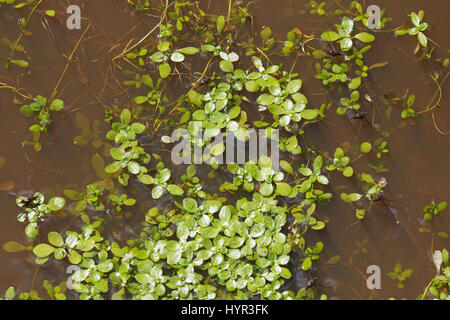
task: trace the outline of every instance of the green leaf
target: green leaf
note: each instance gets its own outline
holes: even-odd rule
[[[131,120],[131,112],[127,109],[125,109],[121,112],[120,117],[121,122],[128,124]]]
[[[219,232],[219,230],[217,228],[210,226],[205,228],[204,228],[202,232],[202,235],[210,239],[215,238]]]
[[[165,53],[163,53],[159,51],[155,52],[155,53],[151,55],[151,60],[154,62],[159,63],[163,62],[166,58],[164,54]]]
[[[306,258],[303,262],[302,265],[302,269],[305,271],[309,270],[312,266],[312,260],[310,258]]]
[[[105,167],[105,172],[109,174],[112,174],[120,170],[121,168],[121,163],[117,161]]]
[[[186,48],[177,49],[176,52],[181,52],[179,53],[190,55],[197,54],[199,51],[199,49],[195,47],[184,47]]]
[[[157,186],[152,189],[152,195],[153,199],[157,200],[157,199],[161,198],[161,197],[163,194],[165,189],[164,188],[160,186]]]
[[[216,25],[218,33],[221,33],[224,27],[225,23],[225,17],[222,15],[217,18]]]
[[[169,41],[162,41],[157,47],[158,50],[162,52],[164,52],[168,50],[170,48],[171,44]]]
[[[142,174],[138,176],[138,180],[144,184],[147,185],[152,184],[154,180],[150,175],[144,174]]]
[[[327,185],[329,182],[328,178],[324,177],[326,176],[320,175],[317,177],[317,181],[322,184],[325,185]]]
[[[190,198],[185,198],[183,201],[183,206],[186,211],[191,213],[196,211],[198,209],[198,205],[196,201],[194,199]]]
[[[102,263],[98,264],[97,269],[101,272],[106,273],[112,270],[113,268],[113,263],[111,261],[107,260],[108,261],[100,262]]]
[[[39,234],[39,229],[37,223],[29,223],[25,228],[25,235],[30,239],[35,239]]]
[[[71,250],[68,255],[69,262],[75,265],[79,264],[82,260],[82,256],[75,250]]]
[[[400,30],[396,30],[395,33],[396,35],[401,36],[409,33],[410,29],[398,29]]]
[[[131,128],[132,131],[136,134],[140,134],[144,132],[146,128],[144,124],[140,123],[133,123],[130,128]]]
[[[322,32],[321,39],[325,41],[330,41],[332,42],[342,38],[339,34],[333,31],[328,31],[323,33]]]
[[[270,28],[266,26],[260,33],[262,39],[265,41],[270,40],[268,39],[272,36],[272,32]]]
[[[167,63],[163,63],[159,65],[159,71],[160,75],[162,78],[166,78],[170,75],[171,71],[171,68],[169,64]]]
[[[6,291],[5,296],[6,300],[13,300],[15,296],[15,291],[14,287],[9,287]]]
[[[355,35],[355,38],[361,41],[361,42],[368,43],[372,42],[376,39],[375,38],[372,34],[366,32],[362,32]]]
[[[354,24],[353,20],[347,17],[345,17],[342,19],[341,26],[341,30],[349,36],[350,34],[353,30]]]
[[[426,36],[421,32],[419,32],[417,36],[420,43],[423,47],[427,47],[427,45],[428,41]]]
[[[222,60],[221,62],[220,60],[219,66],[222,71],[229,73],[234,71],[234,67],[232,62],[226,60]]]
[[[144,103],[148,101],[149,99],[148,97],[144,96],[138,96],[134,98],[134,102],[137,104],[139,104],[139,105]]]
[[[281,168],[285,171],[291,175],[295,176],[294,175],[294,172],[291,165],[286,161],[285,160],[281,160],[280,163]]]
[[[55,248],[47,244],[43,243],[42,244],[38,244],[37,246],[33,248],[33,252],[37,257],[41,258],[45,258],[52,254],[54,252]]]
[[[345,38],[340,41],[340,46],[343,51],[347,51],[352,48],[353,44],[353,41],[349,38]]]
[[[54,211],[58,211],[64,208],[66,201],[64,198],[60,197],[54,197],[50,199],[47,205],[50,210]]]
[[[182,53],[178,52],[173,52],[171,55],[170,59],[174,62],[180,62],[184,61],[185,57]]]
[[[345,177],[349,177],[353,176],[353,174],[354,172],[352,167],[347,167],[343,170],[343,174]]]
[[[368,142],[363,142],[360,147],[360,151],[363,153],[367,154],[367,153],[371,152],[372,148],[372,145]]]
[[[267,197],[271,196],[274,190],[273,185],[270,183],[265,183],[267,182],[263,183],[262,182],[259,192],[265,197]]]
[[[366,212],[366,210],[364,209],[356,209],[355,213],[356,217],[360,220],[364,219]]]
[[[291,80],[287,85],[287,87],[286,87],[289,92],[289,93],[293,94],[300,90],[300,89],[302,85],[302,80],[298,79],[294,80]]]
[[[439,212],[440,212],[444,211],[447,207],[447,202],[443,201],[445,202],[441,202],[436,206],[438,207],[436,207]]]
[[[361,83],[361,77],[357,77],[357,78],[352,79],[348,85],[349,89],[354,90],[358,89],[360,87]]]
[[[410,15],[411,19],[411,23],[412,22],[414,26],[418,27],[420,24],[421,19],[419,17],[415,12],[412,12]]]
[[[53,99],[49,107],[50,109],[57,112],[63,109],[64,107],[64,102],[62,100],[58,99]]]
[[[85,280],[89,275],[89,271],[84,269],[81,269],[77,271],[72,275],[72,280],[77,282],[81,282]]]
[[[313,167],[315,171],[321,169],[323,165],[323,157],[320,155],[319,155],[314,159],[313,163]]]
[[[54,17],[55,15],[55,10],[45,10],[45,14],[51,17]]]
[[[30,65],[29,64],[27,61],[23,60],[10,60],[10,62],[20,67],[26,68]]]
[[[141,169],[140,170],[140,165],[136,162],[131,161],[130,163],[129,161],[128,167],[128,171],[133,174],[139,174],[139,173]]]
[[[319,114],[318,110],[316,109],[304,109],[300,114],[302,117],[303,118],[306,120],[312,121],[312,120],[316,119]]]
[[[23,105],[19,110],[22,115],[26,117],[29,117],[33,115],[34,113],[34,112],[29,105]]]
[[[279,182],[278,184],[277,182],[277,187],[276,189],[279,195],[280,194],[282,196],[288,196],[291,194],[292,190],[291,186],[288,183],[284,182]]]
[[[266,93],[261,95],[257,98],[257,102],[258,104],[267,106],[273,103],[275,99],[275,97],[269,94]]]
[[[290,279],[292,276],[291,271],[290,273],[289,269],[283,267],[281,270],[280,276],[286,279]]]
[[[256,92],[258,92],[260,88],[259,84],[254,80],[250,80],[245,83],[246,90],[253,93]]]
[[[347,196],[348,201],[355,202],[361,199],[362,195],[357,193],[352,193]]]
[[[57,247],[62,247],[64,243],[64,241],[60,233],[56,232],[50,232],[48,235],[48,239],[49,243]]]
[[[225,151],[225,147],[224,143],[217,143],[219,144],[215,144],[211,149],[211,155],[215,157],[218,156],[220,156]]]
[[[183,194],[184,192],[184,191],[180,186],[172,184],[170,184],[169,186],[168,184],[167,190],[168,190],[170,194],[178,196]]]

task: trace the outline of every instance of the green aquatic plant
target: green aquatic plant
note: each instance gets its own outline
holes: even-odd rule
[[[302,259],[302,269],[306,271],[310,270],[312,266],[312,262],[319,259],[319,255],[322,251],[324,247],[323,243],[321,242],[317,242],[314,247],[315,248],[306,248],[305,253],[304,251],[305,258]]]
[[[153,199],[159,199],[166,191],[173,195],[179,196],[183,194],[184,192],[183,188],[175,184],[171,183],[171,172],[169,169],[165,168],[163,162],[158,162],[157,167],[158,173],[154,177],[148,176],[142,176],[140,180],[145,184],[155,185],[152,190],[152,195]]]
[[[311,272],[325,250],[323,241],[311,241],[315,233],[326,228],[329,218],[322,211],[338,189],[341,199],[355,210],[357,219],[363,219],[368,209],[384,196],[386,179],[375,180],[370,174],[358,172],[356,161],[376,154],[379,159],[386,153],[389,134],[371,123],[370,133],[383,136],[373,142],[343,143],[333,151],[321,149],[319,136],[311,135],[309,129],[323,124],[334,126],[326,117],[334,101],[338,102],[337,113],[341,115],[367,107],[360,96],[375,105],[368,81],[371,69],[387,65],[382,62],[369,67],[364,60],[376,37],[360,28],[367,27],[368,16],[354,0],[335,31],[325,31],[320,38],[294,27],[283,40],[267,25],[251,35],[238,29],[254,18],[238,2],[229,2],[228,12],[218,16],[203,12],[197,2],[177,0],[157,8],[147,1],[128,1],[134,10],[161,10],[160,22],[144,37],[128,45],[112,62],[115,70],[123,71],[125,91],[129,99],[122,108],[115,104],[104,108],[105,122],[110,128],[103,140],[100,122],[91,122],[81,113],[75,114],[75,123],[81,132],[73,141],[80,146],[91,144],[97,152],[90,159],[96,175],[86,177],[87,186],[61,186],[67,200],[56,196],[45,203],[42,194],[16,200],[23,210],[18,220],[27,223],[26,234],[29,238],[37,238],[39,221],[64,208],[77,222],[60,231],[50,231],[44,241],[27,246],[10,240],[3,248],[9,252],[32,251],[36,264],[52,264],[56,269],[69,264],[76,268],[67,285],[44,282],[43,287],[51,299],[153,299],[313,299],[319,296],[310,284],[296,292],[284,289],[296,268]],[[275,141],[281,153],[280,169],[274,169],[272,161],[266,154],[240,164],[220,165],[216,159],[227,151],[225,143],[210,140],[224,137],[229,130],[240,142],[250,143],[250,133],[255,127]],[[169,133],[183,128],[192,146],[206,149],[198,161],[209,164],[200,169],[199,165],[172,166],[166,161],[167,149],[160,150],[153,142],[163,142],[166,147],[177,141]],[[62,100],[54,99],[48,104],[44,97],[38,96],[33,104],[22,107],[21,112],[40,117],[39,131],[50,124],[47,114],[63,107]],[[328,91],[314,94],[324,98],[318,107],[308,95],[307,73],[294,73],[297,60],[310,66],[316,63],[316,77]],[[440,270],[423,295],[444,298],[446,269]],[[6,299],[39,299],[36,292],[16,294],[14,287],[6,291]],[[337,187],[334,172],[341,172],[347,183],[354,184],[362,191],[351,193],[344,184]],[[411,272],[397,267],[391,276],[402,285]],[[324,15],[324,3],[311,2],[315,14]],[[384,164],[376,165],[369,162],[369,167],[385,171]],[[361,253],[368,253],[363,242],[359,247]],[[439,204],[426,212],[434,214]],[[328,260],[327,264],[337,262],[336,256]],[[320,45],[331,50],[316,49]]]
[[[134,9],[137,10],[143,10],[150,9],[150,1],[148,0],[129,0],[128,3],[133,6]]]
[[[371,17],[371,13],[363,11],[363,5],[358,1],[352,1],[350,4],[348,9],[343,8],[335,10],[335,15],[341,15],[346,14],[354,16],[354,21],[361,21],[365,27],[369,27],[369,20]],[[380,12],[379,28],[384,28],[386,23],[392,20],[391,18],[387,17],[387,10],[383,8]]]
[[[358,110],[361,108],[360,101],[360,92],[357,90],[351,92],[350,97],[351,98],[341,98],[340,102],[341,104],[337,109],[337,114],[341,115],[345,115],[346,113],[349,109],[354,110]]]
[[[377,158],[381,159],[385,153],[389,153],[389,151],[388,146],[387,148],[388,142],[386,141],[382,141],[377,147],[378,148],[377,157]]]
[[[344,63],[338,64],[333,64],[332,59],[328,58],[322,59],[323,67],[320,72],[315,76],[317,79],[322,80],[322,84],[325,85],[339,81],[345,83],[348,81],[348,77],[347,73],[349,68],[348,64]]]
[[[410,118],[415,116],[416,114],[415,109],[414,111],[413,106],[415,102],[415,95],[410,95],[406,100],[403,105],[403,109],[401,113],[401,117],[404,119]]]
[[[318,3],[314,0],[312,0],[309,2],[310,8],[311,6],[310,14],[314,15],[316,14],[321,16],[325,14],[325,10],[323,8],[325,7],[326,3],[327,2],[322,2]]]
[[[450,280],[449,252],[445,249],[434,251],[433,256],[433,261],[436,268],[436,275],[432,279],[419,299],[424,300],[425,298],[443,300],[449,300]]]
[[[396,263],[394,267],[394,271],[387,274],[388,277],[393,280],[397,280],[397,287],[401,289],[402,287],[403,289],[405,285],[404,283],[407,278],[411,277],[413,273],[413,269],[405,269],[404,271],[400,263]]]
[[[334,153],[333,164],[331,164],[327,166],[327,170],[332,171],[337,170],[341,172],[345,177],[349,177],[353,176],[354,171],[352,167],[350,165],[349,167],[350,159],[347,155],[346,157],[342,148],[338,147]]]
[[[367,32],[361,32],[355,35],[351,35],[354,29],[354,20],[348,17],[343,17],[340,25],[335,25],[337,32],[333,31],[328,31],[324,32],[321,36],[322,40],[331,42],[338,41],[340,46],[341,50],[345,51],[349,51],[353,46],[354,38],[364,43],[370,43],[374,41],[375,37],[371,34]]]
[[[272,160],[266,156],[261,156],[256,163],[253,161],[249,161],[242,167],[235,164],[228,164],[228,170],[235,176],[232,183],[226,182],[219,187],[223,190],[232,191],[237,191],[241,185],[245,191],[251,192],[255,189],[256,185],[254,184],[258,184],[257,188],[259,193],[265,197],[270,197],[275,193],[284,196],[289,196],[292,190],[288,183],[283,182],[284,175],[281,171],[275,172],[272,168]]]
[[[294,136],[282,138],[279,139],[279,145],[280,151],[285,152],[289,152],[293,154],[300,154],[302,151],[301,146],[300,146],[296,135],[292,135]]]
[[[424,213],[424,220],[426,221],[430,221],[434,218],[433,217],[444,211],[447,207],[447,202],[445,201],[437,203],[433,200],[432,200],[430,204],[424,207],[423,211]]]
[[[39,123],[31,125],[28,130],[33,134],[33,143],[35,151],[39,151],[42,149],[42,145],[40,141],[41,136],[43,133],[47,133],[48,129],[52,122],[52,113],[61,111],[64,107],[64,102],[60,99],[55,99],[48,101],[43,95],[39,95],[35,97],[34,102],[26,105],[21,106],[20,111],[21,114],[26,117],[30,117],[35,116],[39,121]],[[23,143],[27,145],[27,140]]]
[[[124,205],[129,207],[135,205],[136,201],[136,200],[132,198],[127,198],[129,197],[125,194],[123,194],[115,195],[113,194],[109,196],[109,198],[112,202],[113,206],[114,205],[117,212],[121,212]]]
[[[151,61],[158,63],[158,68],[160,76],[164,79],[168,77],[172,71],[169,61],[175,62],[176,63],[180,63],[184,61],[186,55],[192,55],[198,53],[200,49],[193,47],[187,47],[174,50],[173,51],[170,49],[171,43],[167,41],[162,41],[157,47],[158,51],[154,53],[150,56]]]
[[[54,212],[59,211],[64,208],[66,202],[64,198],[60,197],[54,197],[50,199],[46,204],[45,199],[43,194],[37,191],[33,196],[29,197],[24,196],[20,196],[16,198],[16,205],[24,210],[17,216],[17,221],[21,222],[26,224],[25,230],[25,234],[27,238],[32,240],[37,238],[39,234],[39,223],[45,220],[45,218]]]
[[[424,33],[428,28],[428,23],[422,21],[425,14],[423,10],[421,10],[417,13],[412,11],[409,15],[411,19],[411,23],[413,24],[413,27],[405,29],[399,29],[395,31],[396,35],[400,36],[408,34],[413,36],[417,36],[418,41],[421,46],[426,48],[428,45],[428,39]]]
[[[296,51],[305,51],[304,47],[304,43],[302,38],[302,34],[300,30],[296,28],[294,28],[294,29],[288,32],[286,36],[286,40],[283,44],[282,50],[282,54],[287,56],[291,54]]]

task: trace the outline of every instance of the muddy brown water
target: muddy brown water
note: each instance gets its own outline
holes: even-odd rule
[[[391,297],[417,298],[436,271],[431,261],[431,249],[450,248],[448,239],[435,237],[432,244],[430,235],[417,231],[423,224],[423,208],[432,199],[450,202],[450,135],[442,135],[435,128],[429,112],[413,124],[409,120],[400,128],[400,106],[392,105],[392,116],[387,116],[388,106],[382,103],[382,96],[391,90],[398,98],[407,90],[417,96],[416,105],[423,110],[437,90],[428,73],[439,69],[433,62],[418,62],[413,52],[417,41],[411,37],[394,38],[392,32],[378,32],[374,48],[366,55],[367,65],[388,61],[385,67],[372,70],[368,79],[373,105],[366,103],[370,116],[375,109],[375,123],[380,129],[391,133],[387,138],[391,152],[382,160],[389,171],[378,174],[367,166],[367,161],[361,159],[352,164],[357,172],[369,172],[378,178],[385,177],[388,181],[385,204],[377,203],[368,211],[364,221],[357,222],[351,209],[339,199],[339,192],[358,192],[359,188],[334,175],[329,189],[335,196],[329,205],[318,209],[320,218],[329,220],[324,231],[314,233],[308,240],[325,242],[325,250],[313,274],[318,278],[318,292],[327,294],[329,298],[346,299],[385,299]],[[0,194],[0,245],[10,240],[27,243],[22,225],[15,220],[19,210],[15,204],[15,194],[46,190],[59,194],[67,187],[79,188],[99,179],[91,165],[92,155],[97,153],[108,161],[106,147],[75,146],[72,139],[81,133],[77,125],[77,112],[89,118],[91,126],[94,120],[99,120],[104,134],[108,127],[103,122],[104,108],[113,105],[123,108],[132,105],[132,91],[125,91],[121,82],[131,77],[111,68],[110,60],[133,38],[139,39],[158,22],[158,17],[132,11],[125,1],[97,0],[90,1],[43,1],[39,9],[55,9],[58,15],[53,19],[38,12],[33,16],[28,28],[32,33],[25,36],[21,42],[31,60],[31,67],[26,72],[16,67],[8,72],[1,68],[0,82],[21,86],[33,95],[42,94],[48,96],[53,90],[70,54],[83,31],[69,31],[65,25],[65,8],[71,4],[79,4],[82,9],[84,31],[89,21],[93,25],[81,43],[59,88],[66,107],[56,118],[50,133],[53,143],[37,153],[30,147],[22,147],[22,142],[27,138],[29,122],[20,115],[18,108],[23,101],[14,102],[12,93],[0,89],[0,157],[6,158],[6,164],[0,170],[0,184],[9,183]],[[248,5],[253,18],[253,31],[269,25],[277,39],[284,39],[286,32],[297,26],[304,34],[317,34],[337,21],[333,14],[320,18],[300,13],[306,9],[309,1],[259,0]],[[450,1],[444,0],[400,0],[392,1],[370,0],[363,5],[376,4],[386,9],[392,20],[385,29],[392,29],[408,22],[408,12],[425,9],[425,20],[432,26],[427,35],[446,49],[436,48],[434,57],[447,57]],[[10,254],[0,249],[0,293],[12,285],[22,290],[39,289],[43,279],[62,281],[66,278],[52,267],[35,266],[30,252]],[[342,142],[355,144],[376,139],[379,135],[365,123],[336,116],[332,110],[326,120],[306,129],[309,144],[332,152]],[[311,105],[321,105],[324,89],[312,74],[306,58],[301,56],[294,69],[304,81],[303,93],[310,98]],[[29,12],[2,7],[0,11],[0,36],[14,41],[19,33],[16,21]],[[449,80],[442,86],[443,96],[440,109],[435,112],[436,125],[444,132],[450,131]],[[400,289],[385,275],[393,269],[396,262],[415,271],[405,283],[405,288]],[[382,275],[380,290],[368,291],[366,283],[368,265],[379,265]],[[62,219],[52,218],[41,226],[41,236],[52,230],[62,230],[73,225],[73,218]],[[229,1],[201,1],[202,7],[213,13],[225,12]],[[135,212],[137,225],[123,224],[124,234],[138,229],[148,200]],[[446,212],[435,219],[436,231],[449,231],[450,213]],[[308,278],[303,272],[296,272],[289,286],[297,289],[306,285]],[[328,1],[327,12],[331,13],[338,7],[336,2]],[[357,252],[357,242],[365,244],[366,253]],[[7,46],[0,46],[0,56],[8,56]],[[142,191],[134,191],[139,199],[149,199]],[[327,265],[327,260],[338,255],[339,262]],[[212,180],[205,188],[216,188]],[[339,1],[347,8],[350,1]],[[370,161],[380,163],[374,156]],[[151,144],[159,144],[156,138]]]

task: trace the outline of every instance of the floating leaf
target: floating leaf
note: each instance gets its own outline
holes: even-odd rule
[[[51,17],[54,17],[55,15],[55,10],[45,10],[45,14]]]
[[[184,190],[179,186],[173,184],[169,184],[167,188],[170,194],[171,193],[172,195],[176,195],[178,196],[183,194],[184,192]]]
[[[427,47],[428,41],[427,37],[421,32],[419,32],[417,36],[420,43],[423,47]]]
[[[159,65],[159,71],[160,75],[162,78],[166,78],[170,75],[171,71],[171,68],[169,64],[167,63],[163,63]]]
[[[299,114],[305,119],[311,121],[315,119],[316,119],[319,114],[319,111],[316,109],[305,109]]]
[[[302,265],[302,269],[305,271],[309,270],[312,266],[312,260],[310,258],[306,258],[303,262]]]
[[[57,232],[50,232],[48,235],[48,239],[49,243],[57,247],[59,247],[63,246],[64,242],[64,241],[61,235]]]
[[[20,67],[26,68],[30,65],[29,64],[27,61],[23,60],[10,60],[10,62]]]
[[[232,72],[234,71],[234,67],[232,62],[226,60],[222,60],[221,62],[220,60],[219,66],[221,70],[228,73],[228,72]]]
[[[348,85],[349,89],[354,90],[358,89],[360,87],[361,83],[361,77],[357,77],[357,78],[352,79]]]
[[[329,31],[322,33],[321,38],[325,41],[335,41],[342,38],[339,34],[333,31]]]
[[[50,199],[47,205],[50,210],[54,211],[58,211],[64,208],[66,201],[64,198],[60,197],[54,197]]]
[[[33,252],[37,257],[41,258],[45,258],[52,254],[55,250],[55,248],[47,244],[43,243],[42,244],[38,244],[35,248],[34,246]]]
[[[355,38],[361,41],[361,42],[368,43],[372,42],[376,39],[375,38],[372,34],[366,32],[362,32],[355,35]]]
[[[174,54],[173,52],[170,58],[173,62],[180,62],[184,61],[185,57],[182,53],[178,52],[174,52]]]
[[[371,152],[372,148],[372,145],[368,142],[363,142],[360,147],[360,151],[363,153],[367,153]]]
[[[186,48],[177,49],[176,52],[179,52],[183,54],[191,55],[195,54],[199,52],[199,49],[194,47],[184,47]]]

